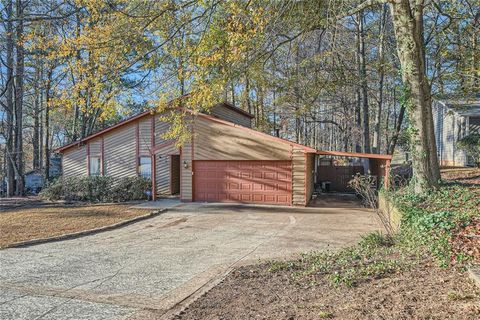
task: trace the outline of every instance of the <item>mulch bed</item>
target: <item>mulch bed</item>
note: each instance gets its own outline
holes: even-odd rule
[[[319,277],[314,285],[302,280],[293,280],[289,270],[270,272],[267,264],[242,267],[234,271],[219,285],[195,302],[175,319],[480,319],[480,291],[466,275],[452,269],[441,269],[432,262],[424,259],[410,269],[387,275],[383,278],[364,281],[353,287],[342,286],[334,287],[325,276]]]

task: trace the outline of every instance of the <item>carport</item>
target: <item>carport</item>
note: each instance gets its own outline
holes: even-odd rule
[[[380,187],[382,180],[385,188],[389,187],[389,178],[392,155],[361,153],[355,153],[335,151],[316,151],[315,173],[315,185],[328,184],[332,188],[331,191],[338,191],[343,192],[348,191],[347,183],[351,180],[352,176],[358,173],[363,174],[368,174],[377,177],[377,188]],[[356,159],[356,162],[341,163],[338,159]]]

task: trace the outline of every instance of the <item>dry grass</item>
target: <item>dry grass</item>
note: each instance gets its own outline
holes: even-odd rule
[[[0,248],[16,242],[49,237],[96,228],[113,224],[149,213],[149,210],[141,209],[131,209],[132,204],[114,204],[112,205],[48,205],[24,206],[2,210],[0,214]]]

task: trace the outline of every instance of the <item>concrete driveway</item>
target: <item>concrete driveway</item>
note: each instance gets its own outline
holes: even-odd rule
[[[159,319],[166,316],[165,312],[177,303],[206,288],[235,266],[261,259],[288,257],[304,251],[340,248],[357,242],[362,234],[376,230],[377,226],[368,210],[349,206],[342,208],[284,208],[276,207],[188,204],[170,210],[160,216],[119,229],[77,239],[32,246],[27,248],[0,250],[0,319]]]

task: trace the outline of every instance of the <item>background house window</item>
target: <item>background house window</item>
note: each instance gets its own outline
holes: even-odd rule
[[[89,161],[89,175],[92,176],[100,176],[101,174],[100,167],[101,169],[101,159],[100,157],[90,156]]]
[[[151,161],[151,157],[147,156],[143,156],[139,158],[139,168],[138,173],[139,171],[139,176],[150,179],[151,178],[152,170]]]

